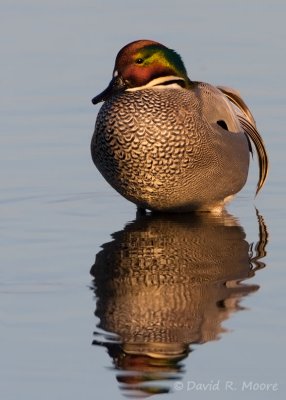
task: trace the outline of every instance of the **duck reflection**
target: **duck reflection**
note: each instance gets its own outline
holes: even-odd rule
[[[200,215],[146,215],[127,225],[124,230],[114,233],[112,241],[103,245],[101,251],[97,254],[91,273],[94,278],[93,287],[97,301],[95,314],[100,320],[98,328],[104,330],[105,334],[101,336],[99,329],[95,334],[93,344],[106,347],[118,371],[117,378],[121,388],[126,395],[138,396],[169,392],[172,386],[170,381],[174,379],[182,379],[183,367],[182,360],[191,352],[190,345],[219,339],[221,334],[227,330],[221,325],[233,312],[244,309],[239,303],[242,297],[259,289],[258,285],[241,282],[253,276],[256,270],[265,266],[260,260],[265,254],[265,248],[267,241],[267,231],[262,218],[258,215],[260,237],[254,249],[246,240],[244,231],[237,219],[226,213],[217,217],[206,213]]]

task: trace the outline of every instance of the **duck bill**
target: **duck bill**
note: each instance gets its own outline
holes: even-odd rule
[[[96,104],[100,102],[105,101],[114,95],[124,91],[128,87],[128,83],[123,78],[119,77],[116,77],[112,79],[107,88],[98,95],[93,98],[92,101],[93,104]]]

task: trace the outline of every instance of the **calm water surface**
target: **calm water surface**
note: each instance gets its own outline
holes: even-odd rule
[[[286,63],[284,22],[286,6],[282,0],[241,1],[236,3],[225,0],[135,2],[130,0],[114,1],[67,1],[3,0],[1,4],[1,112],[0,205],[1,212],[0,321],[0,389],[1,399],[119,399],[127,396],[169,399],[238,399],[285,398],[285,283],[286,279],[284,250],[285,192],[285,69]],[[257,178],[256,158],[252,164],[247,185],[222,217],[148,216],[136,220],[134,206],[117,195],[103,180],[90,161],[89,144],[98,108],[91,105],[90,99],[105,87],[110,78],[116,53],[124,44],[139,38],[155,39],[177,50],[182,56],[192,79],[233,86],[240,90],[253,112],[269,152],[271,168],[267,185],[254,202],[254,194]]]

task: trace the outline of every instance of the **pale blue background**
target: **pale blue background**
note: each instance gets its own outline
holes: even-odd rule
[[[110,240],[110,235],[135,218],[135,208],[109,188],[91,163],[89,144],[98,108],[91,105],[90,99],[105,87],[110,80],[116,53],[126,43],[140,38],[155,39],[178,51],[182,56],[192,79],[234,86],[240,90],[253,112],[269,152],[271,167],[268,182],[255,203],[267,224],[270,236],[266,260],[267,268],[255,276],[252,282],[261,286],[259,292],[242,300],[248,310],[236,314],[223,324],[231,331],[218,341],[199,346],[185,362],[184,382],[220,380],[278,382],[280,390],[270,395],[272,399],[285,398],[285,232],[285,72],[286,68],[285,31],[286,2],[282,0],[244,0],[237,2],[226,0],[156,0],[140,2],[128,0],[115,1],[61,0],[2,0],[0,7],[0,127],[1,220],[0,313],[0,391],[2,399],[9,400],[122,398],[110,360],[103,349],[90,345],[97,321],[94,316],[95,300],[89,288],[91,281],[89,270],[101,245]],[[246,187],[229,209],[239,219],[250,243],[258,238],[253,196],[257,178],[256,159]],[[227,392],[195,393],[198,398],[210,399],[229,398]],[[183,390],[160,398],[188,399],[194,394]],[[248,393],[248,399],[269,398],[268,393]],[[242,393],[238,392],[231,396],[240,400]]]

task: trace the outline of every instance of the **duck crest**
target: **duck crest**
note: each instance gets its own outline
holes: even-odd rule
[[[117,55],[112,79],[107,88],[93,99],[94,104],[105,101],[98,115],[91,145],[91,150],[93,161],[103,176],[118,192],[141,208],[159,211],[186,212],[197,210],[210,211],[218,211],[222,209],[226,201],[242,189],[247,179],[249,164],[250,140],[254,143],[258,156],[260,172],[257,191],[261,189],[266,179],[268,168],[268,156],[262,139],[256,127],[254,118],[238,92],[230,88],[213,86],[202,82],[193,82],[188,78],[186,69],[180,56],[173,50],[155,41],[139,40],[124,46]]]

